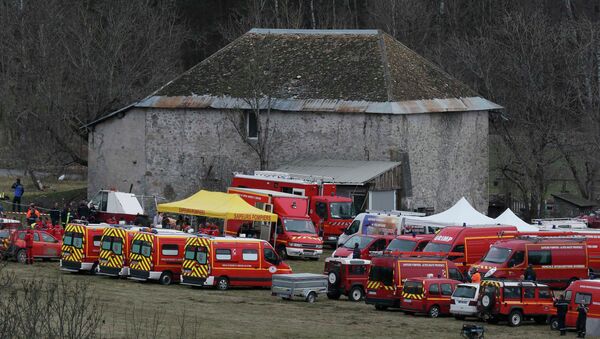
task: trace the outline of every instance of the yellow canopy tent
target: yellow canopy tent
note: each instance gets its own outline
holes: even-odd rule
[[[239,195],[201,190],[195,194],[183,200],[161,204],[157,206],[159,212],[203,216],[228,220],[241,220],[256,221],[273,222],[277,221],[277,215],[257,208],[252,206],[242,199]]]

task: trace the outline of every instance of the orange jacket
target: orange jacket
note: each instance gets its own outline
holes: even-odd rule
[[[40,212],[36,209],[29,209],[26,215],[26,218],[33,218],[34,216],[32,215],[35,215],[35,218],[38,218],[38,220],[40,216]]]
[[[479,272],[474,273],[471,277],[471,282],[474,283],[480,283],[481,281],[481,276]]]

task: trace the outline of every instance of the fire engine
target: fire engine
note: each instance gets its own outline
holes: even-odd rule
[[[348,197],[336,196],[336,184],[326,181],[332,181],[332,178],[320,177],[269,171],[255,171],[254,175],[234,174],[231,187],[264,189],[308,197],[310,205],[309,211],[309,215],[312,221],[319,229],[319,233],[323,238],[324,242],[328,244],[335,245],[339,237],[350,224],[354,217],[354,213],[352,205],[352,199]]]

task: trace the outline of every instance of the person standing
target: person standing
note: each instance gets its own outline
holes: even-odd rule
[[[53,209],[49,211],[51,222],[53,226],[58,225],[58,224],[60,221],[60,214],[59,206],[57,202],[55,202],[54,205]]]
[[[33,232],[31,228],[28,228],[26,232],[25,238],[26,250],[26,256],[27,256],[26,260],[26,264],[33,264],[33,255],[32,251],[33,245]]]
[[[21,212],[21,199],[24,193],[24,187],[21,183],[20,178],[17,178],[16,181],[11,187],[14,193],[12,210],[14,211],[12,212]]]
[[[27,212],[26,217],[28,225],[30,225],[34,224],[39,221],[40,217],[40,212],[36,209],[35,204],[31,203],[29,208]]]
[[[532,264],[529,264],[524,273],[524,280],[529,281],[536,281],[536,275],[534,270]]]
[[[586,324],[588,309],[584,303],[583,302],[578,305],[577,309],[578,315],[576,324],[577,334],[577,338],[585,338],[586,330]]]
[[[154,216],[153,221],[153,226],[157,228],[163,227],[162,226],[163,213],[159,212]]]
[[[353,252],[352,258],[355,259],[360,259],[361,257],[361,251],[358,243],[355,243],[354,247]]]
[[[558,329],[560,330],[560,334],[561,336],[565,336],[566,335],[566,331],[565,320],[568,308],[569,302],[565,300],[565,299],[564,295],[560,295],[559,300],[555,301],[554,306],[555,306],[557,310],[558,324]]]
[[[471,282],[474,283],[480,283],[481,281],[481,275],[477,267],[475,267],[474,270],[474,272],[471,277]]]

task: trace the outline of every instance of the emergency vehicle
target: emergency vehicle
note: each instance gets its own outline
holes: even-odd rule
[[[479,292],[478,310],[481,317],[489,323],[496,323],[502,320],[507,320],[510,326],[520,326],[523,320],[532,319],[539,324],[545,324],[549,316],[555,313],[555,309],[553,305],[553,296],[550,288],[546,285],[525,281],[508,281],[482,280],[481,285],[482,291]]]
[[[414,234],[410,235],[402,235],[398,236],[390,242],[384,251],[384,254],[393,255],[401,255],[413,252],[419,252],[423,251],[424,247],[434,238],[433,234]]]
[[[339,299],[341,295],[347,295],[351,301],[359,301],[363,299],[365,295],[366,288],[370,267],[370,260],[345,258],[339,258],[329,257],[325,259],[324,274],[328,276],[328,290],[327,295],[329,299]]]
[[[128,278],[139,281],[156,280],[163,285],[169,285],[174,281],[180,281],[181,267],[183,262],[186,240],[194,235],[170,229],[168,233],[161,233],[155,229],[145,231],[140,229],[133,237],[129,255],[130,264],[129,274]]]
[[[134,194],[109,190],[101,190],[92,198],[88,204],[91,212],[90,220],[96,223],[105,223],[116,224],[122,219],[128,222],[132,222],[139,216],[144,215],[144,210],[137,198]]]
[[[355,235],[350,238],[340,247],[339,247],[333,252],[332,257],[345,257],[352,258],[355,244],[358,244],[361,253],[360,256],[361,259],[370,259],[374,256],[382,255],[384,251],[391,241],[395,239],[396,237],[392,235]]]
[[[130,250],[134,235],[144,228],[143,227],[131,226],[112,225],[109,227],[104,228],[101,239],[101,248],[99,256],[99,264],[98,273],[103,275],[114,276],[129,276],[129,258]]]
[[[384,310],[390,307],[397,308],[401,306],[402,296],[402,290],[404,282],[407,278],[420,277],[426,277],[431,274],[433,277],[448,278],[455,280],[464,281],[463,276],[452,261],[433,258],[405,258],[392,256],[373,257],[367,284],[367,292],[365,300],[367,304],[373,304],[377,310]]]
[[[584,238],[569,238],[524,236],[514,239],[496,242],[489,250],[483,259],[475,264],[482,275],[492,268],[496,270],[491,277],[498,279],[518,279],[523,275],[526,268],[531,264],[536,275],[536,281],[544,283],[554,288],[565,288],[573,281],[588,278],[589,273],[588,260],[588,249]]]
[[[194,236],[186,239],[184,260],[182,266],[181,283],[186,285],[199,286],[215,286],[221,290],[225,290],[232,286],[265,287],[271,287],[272,274],[287,274],[292,273],[292,269],[278,256],[271,245],[266,240],[223,237]]]
[[[6,229],[2,229],[0,232],[0,252],[3,258],[13,258],[20,263],[25,264],[27,259],[26,246],[25,240],[26,230]],[[36,230],[32,230],[33,234],[33,242],[32,253],[34,259],[60,259],[61,255],[61,241],[45,231]]]
[[[298,257],[318,260],[323,251],[323,241],[317,234],[313,224],[308,215],[308,198],[300,196],[268,190],[239,188],[229,188],[227,193],[239,194],[241,198],[253,206],[277,214],[278,220],[274,228],[270,222],[254,222],[251,226],[253,235],[260,234],[259,238],[270,242],[282,259],[289,257]],[[244,221],[234,220],[228,220],[226,224],[226,235],[237,236],[244,234],[243,229]]]
[[[448,315],[450,310],[451,297],[453,292],[460,281],[444,278],[435,278],[431,277],[409,278],[404,282],[402,293],[402,300],[400,303],[400,309],[406,313],[423,313],[432,318],[436,318],[442,315]]]
[[[571,283],[571,284],[564,292],[565,299],[569,304],[565,320],[565,326],[568,328],[575,328],[578,315],[577,307],[583,302],[588,308],[588,323],[593,318],[597,321],[600,316],[600,280],[579,280]],[[556,309],[555,307],[549,321],[552,330],[559,330],[559,325],[556,313]]]
[[[399,235],[403,234],[403,218],[407,216],[424,216],[424,213],[401,211],[368,211],[365,213],[361,213],[356,216],[350,225],[343,232],[339,237],[337,244],[340,246],[352,236],[356,234],[369,235]],[[434,233],[437,228],[431,227],[425,227],[427,228],[415,229],[414,231],[419,234],[428,233]]]
[[[99,262],[99,258],[102,233],[105,228],[110,226],[107,224],[88,224],[90,225],[70,223],[65,228],[63,236],[62,250],[60,265],[61,270],[72,272],[87,271],[93,274],[95,273]]]
[[[21,222],[18,220],[4,218],[0,218],[0,229],[17,229],[21,227]]]
[[[317,226],[322,237],[325,243],[331,244],[335,245],[339,237],[352,221],[354,214],[352,202],[352,198],[336,196],[336,184],[328,182],[331,178],[308,176],[287,173],[266,171],[255,171],[254,175],[234,174],[232,181],[232,187],[264,189],[304,196],[308,197],[310,206],[308,213],[313,223]]]

